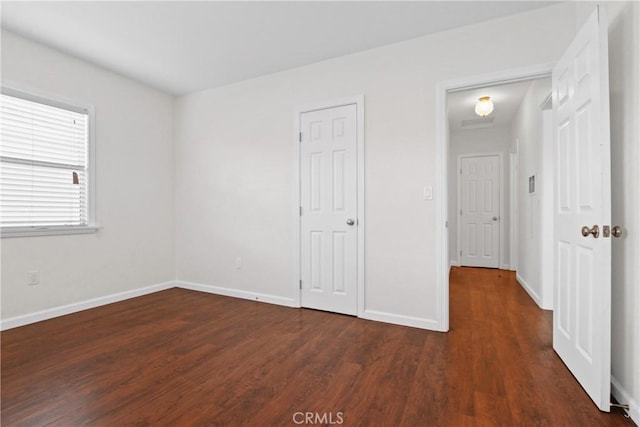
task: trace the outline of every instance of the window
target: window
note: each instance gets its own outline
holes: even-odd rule
[[[0,224],[3,237],[34,235],[84,233],[96,231],[92,220],[90,176],[90,112],[88,108],[81,108],[45,99],[2,87],[0,114]]]

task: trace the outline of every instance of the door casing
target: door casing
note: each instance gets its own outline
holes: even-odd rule
[[[518,163],[517,148],[515,153],[509,153],[510,163],[509,162],[510,174],[509,182],[510,190],[510,217],[509,240],[510,255],[509,256],[509,270],[513,271],[517,271],[518,261],[517,241],[518,225],[517,217],[518,213],[517,205],[518,203],[517,188],[516,188],[518,169]],[[516,146],[518,145],[518,141],[516,138]]]
[[[301,307],[301,291],[300,287],[301,273],[301,234],[300,229],[301,225],[300,208],[301,204],[300,145],[299,137],[301,130],[300,116],[304,113],[325,109],[355,104],[357,109],[356,119],[357,137],[357,227],[357,317],[363,317],[365,308],[364,304],[365,290],[365,222],[364,199],[364,95],[358,95],[349,97],[312,103],[299,106],[294,109],[293,162],[293,176],[294,176],[292,213],[293,219],[292,223],[293,243],[293,260],[292,284],[295,307]]]

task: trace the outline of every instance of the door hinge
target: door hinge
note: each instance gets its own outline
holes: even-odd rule
[[[462,256],[462,250],[460,250],[459,254],[460,252],[460,256]]]
[[[302,289],[302,280],[300,280],[299,283],[299,289]]]
[[[462,167],[460,170],[460,174],[462,175]]]
[[[299,215],[302,216],[302,212],[303,212],[302,206],[300,206],[299,209]]]
[[[460,210],[460,215],[462,215],[462,210]]]
[[[302,132],[299,132],[299,142],[302,142]]]

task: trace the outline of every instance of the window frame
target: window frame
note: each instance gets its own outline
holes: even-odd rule
[[[55,107],[77,112],[87,112],[88,127],[87,138],[87,155],[88,161],[87,165],[88,217],[88,224],[79,226],[34,226],[0,227],[0,238],[60,235],[88,234],[97,232],[100,228],[97,224],[96,205],[96,164],[95,109],[93,105],[64,98],[60,96],[15,83],[4,80],[0,86],[0,92],[6,95]]]

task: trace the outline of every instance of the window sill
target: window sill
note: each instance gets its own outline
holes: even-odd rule
[[[84,234],[90,234],[95,233],[101,228],[96,226],[87,226],[85,227],[23,227],[12,229],[14,228],[5,228],[0,230],[0,237],[4,238],[17,237],[49,236]]]

